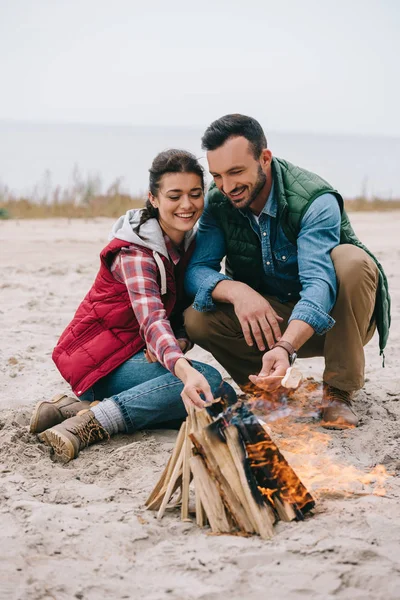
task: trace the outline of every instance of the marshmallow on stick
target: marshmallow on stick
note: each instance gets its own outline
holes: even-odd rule
[[[295,389],[300,385],[303,380],[303,376],[301,371],[294,366],[288,368],[285,375],[282,380],[281,384],[283,387]]]

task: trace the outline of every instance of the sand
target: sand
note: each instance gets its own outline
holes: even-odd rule
[[[366,387],[358,395],[356,406],[362,418],[360,428],[351,431],[326,433],[320,428],[321,439],[316,446],[306,441],[299,456],[287,453],[319,498],[315,515],[301,523],[278,524],[274,539],[266,543],[255,537],[213,536],[189,523],[180,523],[177,513],[168,513],[161,522],[142,507],[166,462],[177,432],[170,431],[146,432],[120,436],[108,443],[92,446],[65,467],[51,461],[48,451],[27,430],[32,405],[37,401],[69,389],[51,362],[52,347],[94,278],[98,264],[98,252],[105,243],[111,220],[79,221],[56,220],[40,221],[0,221],[1,254],[0,307],[1,340],[0,449],[0,598],[27,600],[125,598],[209,600],[213,598],[240,599],[391,599],[400,598],[400,486],[396,474],[400,469],[399,443],[400,397],[400,260],[399,239],[400,213],[354,215],[352,219],[358,234],[381,259],[389,278],[393,303],[393,322],[385,369],[381,368],[376,337],[366,349]],[[393,474],[386,483],[386,497],[375,496],[371,485],[340,482],[346,464],[362,472],[370,470],[381,463]],[[297,363],[305,374],[321,378],[321,358]],[[197,347],[191,353],[198,359],[213,360]],[[282,448],[293,449],[293,439],[281,438]],[[345,496],[337,490],[346,489],[364,494]],[[313,466],[317,482],[306,472]]]

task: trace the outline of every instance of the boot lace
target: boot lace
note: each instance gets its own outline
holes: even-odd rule
[[[78,436],[82,444],[82,447],[86,447],[93,443],[97,441],[110,440],[110,435],[100,424],[94,417],[95,416],[91,416],[86,420],[81,423],[75,426],[73,433]]]

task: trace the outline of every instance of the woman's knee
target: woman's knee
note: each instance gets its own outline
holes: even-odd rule
[[[210,365],[201,362],[193,361],[193,365],[207,380],[210,386],[212,392],[214,392],[220,385],[222,381],[222,377],[218,370]]]

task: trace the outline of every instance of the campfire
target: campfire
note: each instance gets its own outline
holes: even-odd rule
[[[213,533],[232,533],[242,535],[258,534],[264,539],[270,539],[274,532],[274,524],[280,520],[285,521],[301,520],[312,513],[316,499],[345,498],[371,494],[386,495],[384,485],[389,475],[382,465],[377,465],[368,473],[362,472],[352,465],[341,463],[328,453],[331,435],[320,429],[317,418],[321,407],[321,385],[311,378],[303,380],[297,369],[293,368],[277,391],[268,393],[252,388],[244,400],[229,407],[227,398],[220,398],[212,405],[201,411],[191,412],[179,432],[174,450],[162,475],[146,503],[148,509],[156,511],[160,520],[167,509],[180,508],[182,521],[191,521],[190,515],[195,515],[197,525],[204,527],[208,523]]]
[[[158,518],[161,519],[175,494],[179,490],[178,498],[172,506],[181,505],[181,518],[186,521],[189,517],[189,491],[191,480],[194,485],[196,523],[202,528],[208,522],[213,533],[259,534],[264,540],[272,537],[274,524],[279,520],[287,521],[300,520],[313,509],[315,501],[283,456],[265,429],[246,403],[240,402],[228,407],[225,400],[221,398],[211,406],[199,412],[191,412],[179,432],[174,450],[160,479],[146,503],[148,509],[158,511]]]
[[[377,464],[368,472],[363,471],[332,453],[333,437],[331,433],[320,427],[320,412],[323,407],[322,384],[309,377],[304,380],[300,380],[297,388],[294,384],[291,389],[278,389],[274,392],[266,393],[253,387],[247,389],[250,405],[255,413],[261,415],[268,432],[273,431],[274,440],[306,487],[318,502],[323,499],[349,498],[367,495],[386,496],[385,486],[391,476],[383,465]],[[347,435],[352,435],[350,428],[347,432],[340,432],[340,440],[346,440]]]

